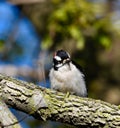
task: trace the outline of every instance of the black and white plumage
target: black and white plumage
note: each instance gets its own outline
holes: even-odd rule
[[[84,97],[88,96],[87,95],[87,91],[84,78],[84,74],[75,66],[71,60],[69,53],[65,52],[67,51],[62,50],[58,50],[55,54],[53,58],[53,66],[51,70],[50,71],[49,78],[50,76],[51,89],[52,89],[66,93],[66,92],[70,92],[68,93],[72,94]]]

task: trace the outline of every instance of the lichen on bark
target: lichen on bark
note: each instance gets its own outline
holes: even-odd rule
[[[97,100],[89,98],[83,98],[73,95],[65,96],[67,95],[60,92],[57,92],[53,90],[37,86],[32,83],[29,83],[11,78],[6,76],[0,75],[0,96],[4,102],[12,107],[22,111],[28,114],[33,116],[33,117],[44,121],[49,120],[57,121],[73,125],[79,127],[83,126],[88,127],[92,127],[105,128],[109,127],[111,128],[115,128],[120,126],[120,110],[119,106],[113,105],[106,102],[100,101],[102,100]]]

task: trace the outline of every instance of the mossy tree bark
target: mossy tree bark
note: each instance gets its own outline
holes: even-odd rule
[[[10,111],[6,104],[1,100],[0,101],[0,128],[5,128],[3,127],[8,128],[21,128],[21,126],[17,123],[15,122],[18,122],[16,118]],[[12,124],[14,125],[11,125]]]
[[[83,98],[76,96],[72,95],[66,96],[67,95],[60,92],[57,92],[46,88],[40,87],[37,86],[32,83],[29,83],[14,79],[6,76],[0,75],[0,96],[1,98],[5,103],[13,108],[17,109],[31,115],[35,118],[46,121],[47,120],[52,120],[62,122],[76,126],[81,127],[83,126],[90,127],[112,128],[120,127],[120,107],[115,105],[110,104],[102,101],[89,98]]]

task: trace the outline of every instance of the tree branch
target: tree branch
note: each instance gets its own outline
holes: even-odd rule
[[[5,103],[1,100],[0,101],[0,126],[4,128],[4,127],[9,128],[20,128],[22,127],[18,124],[16,123],[18,122],[16,118],[10,111]]]
[[[120,126],[120,108],[117,106],[98,100],[96,100],[88,98],[82,98],[77,96],[71,95],[67,97],[66,98],[66,94],[45,88],[36,86],[36,85],[11,78],[6,76],[0,75],[0,95],[6,104],[11,106],[12,107],[22,111],[33,116],[34,118],[41,119],[45,121],[48,120],[52,120],[66,123],[71,124],[76,126],[97,127],[105,128],[108,127],[117,128],[115,127]]]
[[[45,0],[6,0],[9,2],[15,5],[28,4],[35,4],[33,3],[37,4],[35,3],[41,3],[47,1]]]
[[[43,80],[43,74],[41,70],[43,70],[37,67],[37,69],[34,69],[28,66],[29,67],[25,66],[27,67],[23,66],[17,66],[10,64],[8,65],[0,65],[0,73],[2,74],[6,74],[13,77],[18,76],[20,76],[33,79],[37,81],[39,81]]]

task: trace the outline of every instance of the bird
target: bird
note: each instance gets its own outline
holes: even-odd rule
[[[79,69],[77,65],[72,61],[70,55],[67,51],[63,50],[59,50],[55,52],[53,56],[53,65],[51,69],[50,70],[49,75],[51,87],[51,89],[65,93],[69,93],[77,96],[83,97],[87,97],[87,91],[85,79],[84,77],[85,77],[81,69]]]

